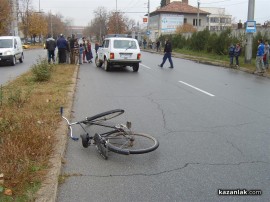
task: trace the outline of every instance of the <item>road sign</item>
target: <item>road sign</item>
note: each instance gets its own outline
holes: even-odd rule
[[[246,33],[255,33],[256,31],[256,21],[247,21],[246,24]]]

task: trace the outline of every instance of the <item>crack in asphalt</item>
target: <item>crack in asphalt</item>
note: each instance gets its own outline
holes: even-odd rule
[[[96,175],[76,173],[71,174],[65,173],[64,172],[63,176],[68,177],[95,177],[100,178],[119,177],[127,177],[142,176],[146,176],[148,177],[160,175],[177,171],[179,171],[188,167],[189,166],[193,165],[204,166],[239,166],[243,164],[259,164],[257,163],[266,164],[270,164],[269,162],[261,161],[249,161],[251,162],[245,161],[247,162],[229,163],[201,163],[197,162],[191,163],[186,163],[182,166],[174,169],[166,170],[154,173],[148,173],[150,174],[145,173],[141,173],[125,174],[118,174],[100,175]]]
[[[254,122],[248,122],[244,123],[234,124],[220,125],[209,127],[204,127],[207,128],[213,129],[220,128],[228,128],[226,127],[236,128],[242,126],[249,125],[250,124],[254,124]]]
[[[204,130],[206,131],[202,130],[178,130],[172,131],[172,130],[168,132],[163,134],[163,136],[166,136],[170,134],[177,133],[208,133],[213,134],[213,132],[211,131]]]
[[[158,110],[161,112],[163,124],[163,128],[168,131],[170,132],[174,132],[168,128],[167,125],[166,116],[164,111],[159,103],[154,100],[154,99],[150,97],[153,93],[148,94],[147,96],[145,96],[148,100],[152,101],[150,102],[156,105]]]
[[[243,156],[245,156],[243,152],[235,145],[233,144],[234,143],[226,139],[226,142],[229,144],[235,149],[239,152],[241,152],[239,153]]]
[[[146,97],[149,101],[150,99],[151,103],[155,104],[157,107],[157,108],[161,113],[162,114],[163,128],[170,132],[171,132],[173,131],[168,128],[167,127],[166,116],[164,111],[159,103],[154,100],[154,99],[150,97],[153,93],[151,93],[145,96],[143,97]]]

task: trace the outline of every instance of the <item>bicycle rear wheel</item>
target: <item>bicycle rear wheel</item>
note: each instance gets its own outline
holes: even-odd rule
[[[84,123],[91,122],[100,122],[104,121],[109,120],[118,116],[124,113],[124,110],[122,109],[114,109],[116,110],[112,110],[101,113],[91,117],[87,117],[85,121],[83,121]]]
[[[109,150],[120,154],[141,154],[151,152],[157,149],[159,145],[159,144],[158,140],[150,135],[142,133],[136,133],[128,134],[128,135],[123,132],[116,132],[107,137],[106,138],[107,143],[106,144]]]

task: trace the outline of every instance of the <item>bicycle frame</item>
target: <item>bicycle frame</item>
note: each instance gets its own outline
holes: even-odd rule
[[[153,151],[159,147],[159,143],[155,138],[150,135],[143,133],[138,133],[131,131],[131,122],[127,122],[126,124],[120,124],[112,125],[104,122],[122,114],[125,110],[117,109],[108,111],[101,113],[95,115],[90,117],[86,117],[85,120],[73,122],[70,122],[67,118],[63,116],[63,107],[60,108],[62,118],[67,122],[69,129],[69,135],[72,140],[76,141],[80,138],[73,135],[73,125],[80,125],[85,133],[80,135],[82,142],[82,146],[85,148],[92,144],[96,145],[97,148],[100,154],[106,159],[108,158],[108,151],[112,151],[112,152],[125,155],[134,154],[138,154],[147,153]],[[91,126],[93,125],[107,128],[112,129],[108,131],[100,134],[96,133],[91,137],[83,125]],[[134,139],[142,141],[135,141],[141,143],[137,144],[139,143],[134,144]]]
[[[103,137],[106,137],[116,132],[122,132],[127,135],[131,132],[130,130],[131,126],[131,122],[127,122],[127,124],[126,125],[122,124],[118,124],[114,126],[111,126],[94,121],[87,121],[87,119],[83,121],[75,122],[70,122],[67,118],[63,116],[63,107],[60,108],[61,113],[61,117],[68,123],[68,126],[70,131],[69,135],[72,140],[76,141],[80,140],[78,139],[80,138],[73,136],[73,131],[72,126],[75,125],[80,125],[83,130],[88,134],[87,130],[81,125],[85,122],[87,122],[87,125],[93,125],[100,126],[108,128],[115,129],[101,134],[98,134]]]

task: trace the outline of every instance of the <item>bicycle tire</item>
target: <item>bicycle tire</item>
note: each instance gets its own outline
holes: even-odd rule
[[[100,135],[96,133],[94,136],[94,138],[93,138],[95,142],[96,146],[97,149],[101,156],[106,160],[108,159],[108,149],[109,148],[105,147],[105,143],[106,143],[105,139],[100,136]]]
[[[88,148],[89,144],[89,141],[90,139],[88,134],[81,134],[80,136],[82,140],[82,145],[84,148]]]
[[[124,113],[124,110],[122,109],[117,109],[108,111],[98,114],[97,114],[91,117],[87,117],[86,120],[85,120],[81,122],[85,123],[93,121],[98,122],[109,120],[118,116]]]
[[[155,150],[159,147],[159,143],[157,139],[148,134],[142,133],[133,133],[129,135],[126,135],[122,132],[116,132],[105,138],[107,139],[106,140],[106,145],[110,151],[121,154],[126,154],[124,155],[133,154],[142,154],[151,152]],[[131,144],[130,146],[128,141],[132,142],[132,146]],[[133,141],[128,139],[133,138]]]

